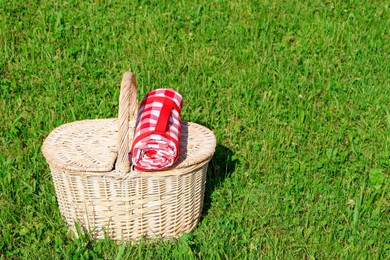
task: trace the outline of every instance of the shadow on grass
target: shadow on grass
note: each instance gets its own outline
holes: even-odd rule
[[[212,195],[215,190],[222,185],[223,181],[231,175],[234,171],[236,167],[238,160],[234,156],[233,152],[227,147],[221,144],[217,142],[213,157],[209,163],[206,178],[205,190],[203,206],[200,221],[206,216],[207,216],[208,212],[211,207],[212,199]],[[212,130],[212,127],[206,122],[195,122],[206,127]]]
[[[206,181],[203,210],[202,211],[202,215],[200,221],[208,214],[208,210],[210,209],[212,201],[212,195],[215,189],[222,185],[224,179],[230,176],[235,169],[237,161],[233,156],[233,152],[228,148],[221,144],[217,144],[216,147],[215,153],[212,159],[209,163],[206,180]]]

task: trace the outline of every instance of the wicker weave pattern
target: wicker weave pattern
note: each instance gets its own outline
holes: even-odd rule
[[[76,233],[74,221],[78,221],[85,228],[96,238],[104,238],[105,233],[113,239],[120,240],[137,239],[143,236],[152,237],[175,237],[183,233],[188,232],[197,224],[202,210],[207,163],[193,172],[161,178],[153,175],[128,178],[124,180],[119,180],[112,176],[96,176],[96,172],[84,175],[80,175],[76,173],[70,174],[56,167],[51,167],[52,174],[61,213]]]
[[[122,82],[118,119],[100,119],[79,121],[63,125],[53,130],[43,143],[42,151],[50,167],[60,211],[73,231],[76,231],[75,222],[77,222],[97,239],[102,238],[106,235],[115,240],[133,240],[145,236],[153,238],[157,237],[170,238],[191,231],[198,222],[202,209],[207,167],[215,149],[216,141],[212,132],[205,127],[194,123],[182,122],[181,152],[177,164],[168,170],[151,172],[131,171],[130,162],[128,154],[133,136],[137,107],[134,103],[137,99],[136,95],[135,76],[130,73],[125,73]],[[129,107],[129,101],[134,105]]]

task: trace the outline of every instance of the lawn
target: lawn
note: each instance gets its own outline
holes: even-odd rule
[[[387,1],[298,1],[294,0],[228,1],[72,1],[13,1],[0,0],[0,259],[257,259],[390,259],[390,24],[389,5]],[[75,120],[117,117],[120,78],[127,69],[137,74],[139,97],[158,87],[173,87],[184,96],[183,119],[205,125],[213,131],[217,139],[217,149],[208,169],[204,207],[201,220],[194,231],[173,241],[142,241],[134,247],[107,240],[94,241],[87,235],[76,239],[68,230],[59,212],[49,168],[41,152],[42,142],[55,127]]]

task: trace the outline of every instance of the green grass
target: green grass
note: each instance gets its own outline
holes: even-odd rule
[[[390,259],[390,254],[390,45],[390,26],[389,5],[384,1],[219,1],[48,1],[0,1],[0,259],[51,259],[190,259],[194,258],[211,259]],[[88,237],[72,238],[60,216],[49,168],[40,150],[43,141],[53,128],[65,123],[81,119],[116,117],[121,75],[128,69],[136,73],[140,96],[157,87],[174,87],[184,96],[183,119],[200,123],[210,128],[216,135],[218,144],[216,153],[209,167],[203,217],[194,231],[173,242],[142,242],[137,246],[118,245],[110,240],[94,241]]]

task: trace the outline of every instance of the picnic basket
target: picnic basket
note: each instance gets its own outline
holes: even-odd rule
[[[136,240],[142,237],[157,238],[172,238],[191,231],[199,221],[203,204],[207,168],[208,164],[214,153],[216,144],[215,136],[208,128],[192,122],[182,122],[182,132],[180,144],[180,155],[176,164],[167,170],[150,172],[144,172],[133,169],[130,164],[129,152],[131,146],[138,108],[138,102],[135,75],[130,72],[125,72],[122,80],[120,93],[118,118],[85,120],[64,124],[53,130],[44,141],[42,151],[50,168],[55,188],[59,208],[69,227],[77,234],[76,223],[81,226],[83,231],[87,231],[96,239],[101,239],[106,236],[115,240]]]

